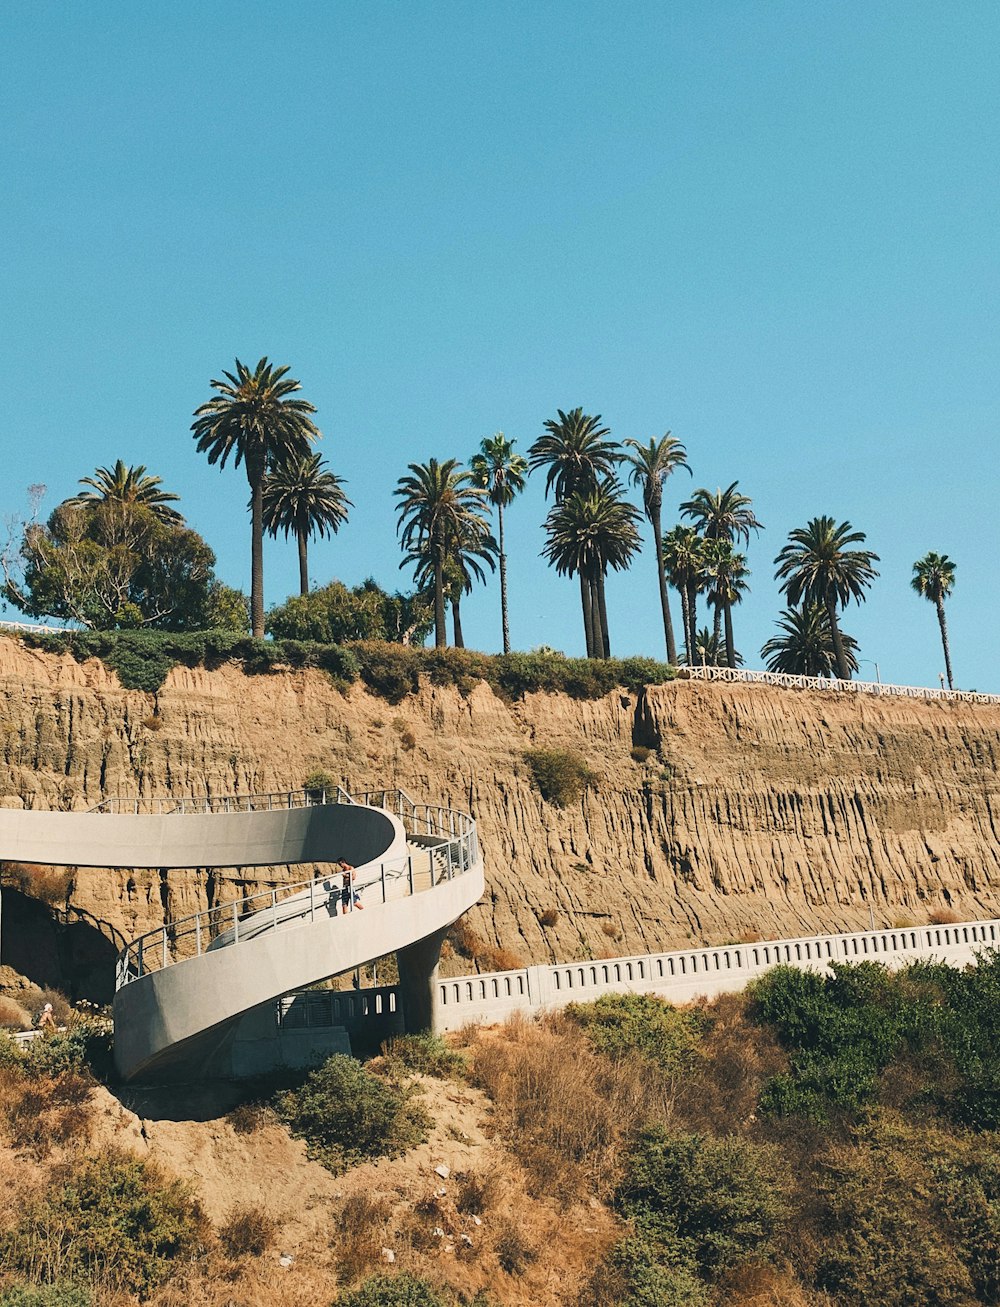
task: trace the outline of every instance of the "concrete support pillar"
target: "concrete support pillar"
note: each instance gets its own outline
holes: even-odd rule
[[[441,946],[448,930],[442,929],[396,952],[403,1011],[404,1030],[407,1034],[434,1030],[436,1010],[435,983],[437,979]]]

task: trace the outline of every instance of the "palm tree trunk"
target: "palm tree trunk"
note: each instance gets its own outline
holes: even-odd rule
[[[593,616],[591,599],[590,582],[585,572],[581,570],[579,574],[584,625],[585,629],[586,655],[589,659],[594,657],[594,647]]]
[[[732,607],[730,603],[726,603],[724,609],[725,630],[726,644],[726,663],[729,668],[736,669],[736,664],[732,620]]]
[[[501,616],[503,624],[503,652],[510,655],[510,622],[507,617],[507,553],[503,545],[503,503],[497,503],[497,517],[501,549]]]
[[[460,598],[456,597],[451,600],[452,615],[454,630],[454,647],[464,649],[464,642],[461,623],[460,606]]]
[[[263,557],[263,510],[262,506],[263,470],[259,476],[252,475],[248,466],[248,477],[251,487],[251,614],[252,636],[259,639],[264,637]]]
[[[309,586],[307,552],[307,536],[305,532],[299,531],[297,537],[300,583],[300,596],[306,596],[309,592]]]
[[[687,587],[688,592],[689,650],[689,661],[693,660],[695,648],[697,641],[697,582],[691,580]]]
[[[596,586],[600,618],[602,630],[602,645],[603,657],[606,659],[610,658],[610,642],[605,593],[605,573],[599,569],[596,579]]]
[[[692,666],[693,650],[690,633],[689,601],[686,586],[679,586],[682,611],[682,622],[685,645],[685,660],[688,666]]]
[[[954,689],[946,620],[943,599],[937,598],[936,605],[941,634],[948,686],[950,690]]]
[[[673,627],[669,605],[666,571],[662,555],[662,532],[660,515],[658,511],[652,518],[652,524],[657,563],[659,589],[668,661],[672,666],[677,664],[677,654]]]
[[[713,640],[715,651],[715,664],[719,665],[719,657],[721,650],[721,637],[723,605],[720,598],[714,605],[713,626]]]
[[[435,647],[444,648],[447,644],[447,635],[445,617],[445,608],[443,570],[443,564],[439,558],[434,564],[434,611],[435,633]]]
[[[826,606],[837,666],[839,680],[852,680],[851,675],[845,652],[842,638],[837,619],[837,612],[835,600],[830,595],[826,600]]]

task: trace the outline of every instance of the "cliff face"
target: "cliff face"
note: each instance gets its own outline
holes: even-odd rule
[[[36,652],[0,638],[0,802],[10,805],[87,808],[109,795],[233,793],[297,788],[309,772],[321,768],[354,790],[400,784],[416,798],[470,808],[481,826],[488,892],[468,921],[477,935],[530,961],[649,951],[697,942],[862,927],[873,916],[882,924],[948,907],[966,917],[1000,913],[1000,789],[995,770],[1000,744],[1000,709],[678,682],[636,695],[621,690],[593,703],[542,694],[509,706],[481,684],[465,699],[452,687],[430,687],[394,707],[355,685],[345,697],[320,671],[282,672],[250,677],[230,666],[214,671],[174,669],[158,696],[124,690],[103,664]],[[294,868],[242,872],[78,870],[67,888],[70,906],[110,935],[129,937],[251,887],[302,877]],[[575,750],[585,757],[596,777],[581,799],[563,811],[543,801],[532,782],[524,752],[534,748]]]

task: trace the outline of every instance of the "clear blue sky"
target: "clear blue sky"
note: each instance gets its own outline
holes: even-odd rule
[[[182,510],[216,550],[224,580],[249,588],[249,536],[244,473],[210,467],[190,438],[191,413],[235,356],[288,363],[317,409],[324,457],[348,482],[355,511],[337,539],[312,546],[312,578],[402,585],[391,491],[409,461],[471,455],[482,437],[502,428],[524,452],[558,408],[600,412],[618,439],[672,432],[687,444],[693,473],[667,484],[666,525],[692,488],[739,481],[768,529],[750,544],[753,592],[736,616],[737,643],[752,667],[782,605],[771,562],[792,527],[824,512],[862,529],[883,562],[868,602],[843,620],[887,680],[935,685],[942,662],[933,607],[908,589],[913,560],[933,548],[959,565],[949,616],[957,684],[999,691],[997,581],[998,282],[1000,9],[992,0],[679,3],[251,3],[65,3],[6,5],[1,62],[0,330],[9,378],[0,417],[4,472],[0,511],[21,512],[28,483],[47,483],[49,509],[99,464],[143,462],[182,498]],[[543,502],[538,483],[510,511],[510,574],[514,646],[583,651],[577,587],[541,562]],[[613,652],[663,655],[652,554],[647,547],[627,577],[608,582]],[[466,640],[485,650],[500,645],[497,582],[466,602]],[[297,587],[294,548],[279,541],[266,546],[266,602],[278,602]]]

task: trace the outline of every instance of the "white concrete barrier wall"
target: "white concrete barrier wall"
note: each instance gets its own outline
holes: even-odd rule
[[[960,967],[972,962],[979,951],[1000,946],[1000,918],[938,926],[924,926],[727,945],[710,948],[550,965],[538,965],[516,970],[437,980],[435,994],[434,1030],[440,1032],[458,1029],[468,1023],[497,1023],[518,1012],[527,1014],[560,1008],[574,1002],[589,1002],[607,993],[649,993],[677,1004],[741,990],[751,981],[779,964],[829,973],[830,963],[873,961],[895,969],[917,960],[936,960]]]

